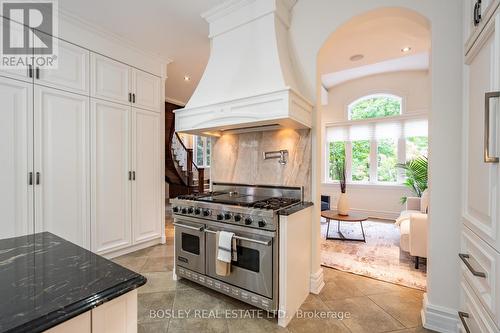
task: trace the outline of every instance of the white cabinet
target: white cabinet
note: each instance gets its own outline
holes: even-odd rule
[[[133,225],[133,238],[135,243],[157,238],[161,235],[161,223],[157,222],[161,220],[160,212],[161,196],[161,180],[160,159],[161,153],[160,146],[162,142],[160,140],[160,114],[153,112],[134,108],[132,113],[133,121],[132,169],[134,173],[132,185],[133,201],[132,199]]]
[[[464,3],[465,33],[466,39],[465,49],[467,53],[471,47],[472,47],[480,34],[494,14],[497,8],[500,4],[500,0],[465,0]]]
[[[126,294],[110,301],[92,310],[92,333],[137,333],[137,290],[134,290]]]
[[[89,101],[87,97],[46,87],[35,86],[34,95],[34,132],[35,152],[34,156],[35,210],[35,232],[48,231],[53,233],[80,246],[88,248],[90,244],[90,186],[89,113]]]
[[[462,181],[464,190],[462,219],[464,224],[462,234],[461,272],[462,276],[461,290],[462,300],[461,306],[462,332],[467,326],[470,332],[498,332],[500,325],[500,304],[499,300],[500,284],[499,278],[500,268],[500,200],[498,189],[500,182],[500,168],[499,164],[500,148],[500,11],[497,0],[482,2],[490,19],[485,18],[475,29],[474,36],[470,37],[466,45],[465,97],[466,103],[464,118],[464,160]],[[495,13],[489,13],[491,8],[496,9]]]
[[[92,181],[93,185],[92,206],[93,251],[103,254],[119,250],[125,247],[160,238],[162,233],[161,212],[161,157],[160,114],[119,104],[92,99]]]
[[[57,68],[43,69],[39,69],[35,67],[35,83],[38,84],[65,90],[85,95],[89,95],[89,62],[90,52],[86,49],[80,47],[62,40],[57,40],[58,49]]]
[[[464,168],[465,173],[464,218],[464,223],[499,252],[500,250],[500,224],[498,187],[500,183],[500,169],[498,163],[491,163],[485,162],[485,131],[489,128],[490,132],[489,154],[496,156],[500,156],[499,134],[496,130],[500,117],[500,97],[489,99],[490,112],[489,125],[487,129],[485,125],[485,97],[487,93],[500,91],[500,14],[497,14],[495,19],[488,25],[475,46],[469,53],[468,59],[468,97],[469,103],[466,114],[466,137],[465,158],[466,164]]]
[[[33,71],[29,69],[33,69],[32,64],[32,60],[29,60],[29,65],[32,67],[28,67],[21,69],[6,69],[0,68],[0,76],[12,78],[28,82],[33,82]],[[13,21],[7,20],[0,16],[0,24],[3,28],[4,23],[9,25],[10,32],[9,36],[12,45],[19,45],[23,42],[24,38],[24,29],[22,25],[17,23]],[[32,33],[33,32],[29,31],[30,37],[28,38],[32,38]]]
[[[91,97],[129,105],[159,112],[161,108],[161,82],[160,78],[148,73],[128,66],[112,59],[97,54],[91,53],[92,82]]]
[[[2,104],[0,112],[0,210],[2,215],[0,225],[0,239],[24,235],[33,232],[33,187],[28,176],[32,175],[33,151],[32,145],[33,141],[32,132],[33,121],[32,96],[32,84],[0,77],[0,100]]]
[[[131,172],[130,163],[130,106],[92,99],[91,104],[92,154],[92,165],[91,169],[92,187],[92,250],[101,254],[131,245],[131,184],[129,172]]]
[[[132,89],[133,93],[133,99],[134,107],[137,107],[146,109],[159,111],[161,104],[160,96],[161,82],[159,78],[155,76],[145,72],[138,70],[134,69],[132,77],[133,79]]]
[[[131,83],[131,77],[132,71],[130,67],[124,64],[109,58],[93,53],[91,55],[91,75],[92,79],[91,88],[91,96],[97,98],[112,101],[118,103],[129,104],[131,101],[131,91],[130,87]]]

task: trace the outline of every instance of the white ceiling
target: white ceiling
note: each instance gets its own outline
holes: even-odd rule
[[[355,17],[343,25],[332,34],[325,43],[318,56],[318,69],[322,77],[336,78],[325,86],[347,80],[394,70],[391,65],[397,66],[399,70],[413,70],[423,66],[422,62],[429,59],[419,58],[418,55],[429,54],[431,46],[431,33],[429,24],[423,17],[412,11],[400,8],[384,8]],[[351,56],[359,54],[364,56],[360,61],[350,61]],[[405,47],[411,47],[411,52],[404,53],[400,50]]]
[[[348,69],[326,74],[321,76],[322,84],[326,89],[329,89],[336,85],[352,80],[366,76],[392,72],[404,71],[425,70],[429,69],[430,54],[427,52],[405,56],[376,63]]]
[[[111,32],[129,40],[130,42],[143,49],[157,54],[173,61],[168,67],[168,76],[166,92],[168,98],[183,102],[187,102],[199,81],[207,63],[209,54],[208,23],[199,15],[223,1],[221,0],[83,0],[59,0],[59,6],[63,9],[100,28]],[[192,78],[189,82],[184,81],[184,75],[188,75]]]

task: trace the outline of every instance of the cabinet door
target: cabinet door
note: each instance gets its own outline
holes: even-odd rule
[[[129,95],[132,91],[130,87],[131,83],[131,67],[106,57],[91,52],[91,76],[92,80],[91,87],[91,97],[97,98],[119,103],[129,104]]]
[[[156,238],[161,237],[161,186],[162,180],[160,172],[160,158],[161,154],[160,147],[160,114],[154,112],[133,108],[133,139],[132,156],[134,176],[134,181],[132,182],[133,192],[133,196],[132,200],[133,206],[133,220],[132,218],[134,243],[150,240]]]
[[[49,69],[39,69],[39,76],[35,78],[35,83],[85,95],[89,95],[89,60],[90,52],[85,49],[64,41],[58,40],[57,68]]]
[[[467,80],[469,104],[467,110],[465,122],[466,130],[465,162],[464,171],[465,176],[464,197],[464,223],[494,248],[500,251],[500,219],[499,210],[500,206],[498,189],[500,176],[498,163],[485,163],[485,144],[484,140],[486,128],[485,120],[485,99],[486,93],[500,90],[500,13],[495,18],[485,29],[476,43],[468,60],[468,75]],[[489,102],[490,112],[489,122],[490,136],[490,155],[500,156],[499,124],[500,98],[491,98]]]
[[[131,244],[131,197],[130,193],[131,183],[129,179],[130,163],[130,138],[129,131],[130,107],[114,103],[92,99],[91,106],[92,154],[92,251],[100,253],[104,253],[125,247]]]
[[[133,290],[121,296],[92,309],[92,333],[137,333],[137,290]]]
[[[134,106],[146,109],[158,111],[160,110],[161,79],[158,77],[140,70],[133,70],[133,90],[135,95],[135,99]]]
[[[0,77],[0,99],[1,103],[0,114],[0,209],[2,216],[0,224],[0,239],[24,235],[33,232],[33,201],[33,186],[29,185],[29,173],[33,170],[32,131],[33,122],[32,95],[32,84]]]
[[[34,128],[35,142],[35,228],[35,232],[48,231],[83,247],[90,248],[90,159],[89,146],[90,142],[89,117],[89,98],[83,96],[45,87],[35,86],[35,124]]]
[[[9,69],[0,67],[0,76],[12,78],[28,82],[33,82],[33,72],[30,73],[28,65],[32,65],[32,60],[30,59],[24,68],[16,69]],[[10,32],[9,36],[11,45],[23,45],[24,41],[24,29],[22,25],[17,23],[13,21],[8,20],[0,16],[0,25],[3,27],[4,22],[9,25]],[[33,32],[29,31],[30,37],[28,38],[32,38],[32,33]],[[9,57],[7,54],[5,56]]]

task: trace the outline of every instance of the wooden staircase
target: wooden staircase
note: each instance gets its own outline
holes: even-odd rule
[[[209,180],[205,178],[205,173],[203,168],[198,168],[194,162],[193,157],[193,149],[187,148],[180,137],[175,131],[175,116],[173,111],[182,107],[166,102],[165,107],[166,115],[165,119],[166,139],[165,148],[166,146],[165,180],[169,185],[169,197],[172,198],[184,194],[200,193],[206,191],[209,185]]]

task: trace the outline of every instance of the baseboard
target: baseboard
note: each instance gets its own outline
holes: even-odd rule
[[[128,247],[119,250],[108,252],[104,254],[100,254],[105,258],[110,259],[140,250],[149,247],[163,243],[162,242],[162,237],[161,237],[147,241]]]
[[[445,307],[429,304],[427,296],[425,292],[423,300],[423,308],[421,311],[422,323],[425,328],[439,332],[446,333],[458,333],[458,318],[457,311]]]
[[[323,272],[323,268],[321,266],[318,271],[315,273],[311,274],[310,281],[310,292],[314,294],[319,294],[325,285]]]

